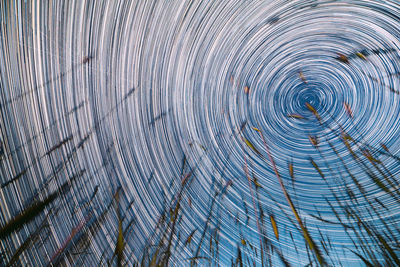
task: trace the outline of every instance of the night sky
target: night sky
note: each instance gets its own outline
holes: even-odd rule
[[[10,263],[26,266],[117,266],[120,259],[125,267],[143,261],[147,267],[159,249],[172,251],[168,266],[189,266],[195,257],[199,266],[228,266],[237,264],[262,266],[260,244],[269,252],[270,262],[263,265],[284,266],[285,261],[292,266],[323,265],[316,254],[321,254],[328,266],[365,266],[365,261],[395,266],[400,255],[398,244],[400,217],[399,167],[400,141],[400,1],[187,1],[1,1],[0,9],[0,226],[16,225],[15,218],[37,203],[45,203],[38,213],[8,233],[0,236],[0,266]],[[314,250],[307,245],[303,225],[318,248]],[[119,238],[123,239],[122,256],[117,254]],[[364,247],[368,247],[377,254],[371,256]]]

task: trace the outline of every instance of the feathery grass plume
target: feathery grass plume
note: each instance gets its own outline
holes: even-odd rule
[[[163,257],[160,263],[161,265],[165,265],[168,266],[170,257],[171,255],[171,250],[172,242],[173,238],[176,233],[176,227],[179,222],[178,217],[180,209],[180,199],[182,198],[179,198],[177,203],[175,207],[171,218],[172,224],[169,236],[166,250],[162,253],[166,256],[164,257]]]
[[[395,188],[397,192],[398,191],[400,187],[400,183],[397,179],[392,173],[385,165],[383,161],[380,161],[379,165],[381,166],[383,170],[388,176],[387,176],[389,180],[388,183],[391,184],[391,183],[395,184],[394,186],[394,190]]]
[[[153,256],[149,266],[152,267],[156,267],[160,265],[158,263],[157,265],[158,253],[159,255],[160,246],[158,246]],[[144,266],[144,264],[141,265]],[[144,257],[143,258],[144,260]]]
[[[397,156],[391,153],[385,145],[381,143],[381,145],[380,145],[383,150],[377,148],[367,143],[364,139],[363,135],[358,131],[357,126],[353,123],[355,131],[361,137],[359,138],[355,138],[351,137],[348,133],[346,133],[342,125],[339,123],[337,121],[332,115],[327,112],[332,120],[337,124],[341,132],[340,134],[341,138],[345,138],[349,141],[352,141],[358,148],[365,147],[369,148],[373,153],[378,153],[382,155],[385,155],[394,159],[399,162],[400,162],[400,157]],[[330,130],[337,136],[338,136],[335,131],[336,130],[332,129],[329,125],[327,125]]]
[[[373,155],[369,152],[367,148],[365,148],[361,150],[363,154],[373,166],[390,186],[389,188],[398,193],[399,193],[397,186],[393,183],[396,183],[396,179],[384,165],[381,161],[373,157]],[[381,170],[377,164],[380,164],[387,173],[391,176],[390,178]]]
[[[249,140],[244,137],[241,136],[243,141],[245,142],[245,144],[257,154],[260,155],[262,155],[259,151]]]
[[[218,219],[217,228],[215,228],[213,235],[212,234],[215,245],[215,249],[213,249],[213,259],[215,260],[216,266],[219,266],[219,233],[220,221],[221,221],[219,216]],[[215,255],[214,253],[215,251]]]
[[[353,118],[353,114],[349,104],[347,102],[343,102],[344,108],[347,114],[351,119]]]
[[[312,105],[307,102],[305,105],[306,105],[307,109],[313,113],[313,114],[317,114],[317,111],[316,110]]]
[[[209,251],[212,255],[212,259],[214,259],[214,255],[213,244],[213,236],[211,233],[210,237],[209,246]]]
[[[363,169],[376,185],[384,191],[389,194],[398,201],[400,202],[400,199],[388,188],[383,184],[380,180],[373,172],[357,155],[353,150],[350,145],[348,141],[348,139],[343,137],[342,140],[345,145],[347,149],[355,160]]]
[[[398,162],[400,162],[400,157],[397,156],[390,152],[386,145],[384,144],[380,144],[380,145],[383,150],[375,148],[367,144],[364,144],[368,147],[375,152],[379,153],[380,155],[384,155],[394,159]]]
[[[116,203],[118,222],[118,232],[116,245],[114,254],[115,253],[117,256],[117,265],[118,267],[122,267],[123,258],[124,242],[123,230],[122,225],[122,221],[120,209],[120,198],[119,191],[117,191],[116,196]]]
[[[319,142],[317,136],[315,136],[309,135],[308,137],[311,144],[316,148],[318,148]]]
[[[395,244],[399,244],[399,241],[395,234],[392,230],[390,226],[387,222],[386,224],[387,219],[383,217],[375,210],[374,209],[375,213],[374,215],[378,216],[378,217],[380,221],[383,225],[388,233],[387,233],[384,231],[380,232],[385,235],[387,239],[395,239],[393,240]],[[395,221],[393,221],[395,222],[389,222],[393,224],[397,223]]]
[[[380,145],[386,152],[390,152],[387,146],[383,143],[380,144]]]
[[[304,74],[300,69],[299,73],[298,73],[300,78],[303,82],[303,83],[307,84],[308,83],[306,78],[305,78]]]
[[[309,111],[313,113],[313,114],[319,122],[321,124],[322,124],[322,120],[319,114],[316,110],[311,104],[307,103],[306,102],[306,106]]]
[[[258,211],[259,209],[259,220],[261,223],[261,230],[260,234],[261,239],[260,250],[260,255],[262,266],[264,266],[264,250],[266,247],[266,245],[264,241],[263,243],[263,238],[261,238],[266,236],[265,230],[264,217],[264,212],[261,204],[260,197],[260,192],[259,192],[262,188],[261,184],[258,183],[256,175],[255,175],[253,171],[252,176],[253,176],[253,180],[255,183],[256,192]]]
[[[341,53],[338,53],[338,56],[334,58],[337,60],[341,62],[346,64],[350,64],[349,60],[347,56]]]
[[[189,178],[191,177],[192,173],[191,172],[187,173],[187,174],[183,176],[182,181],[181,179],[182,186],[184,186]]]
[[[58,194],[57,192],[50,195],[45,199],[42,201],[37,201],[27,208],[21,213],[16,216],[2,227],[0,230],[0,239],[2,239],[6,237],[23,226],[25,224],[29,222],[35,218],[37,216],[50,204],[57,198]]]
[[[278,227],[276,221],[274,217],[275,216],[271,214],[270,217],[271,224],[276,238],[279,242],[279,236]]]
[[[190,245],[191,242],[194,235],[197,230],[197,227],[196,230],[195,228],[187,238],[184,245],[186,245],[184,246]]]
[[[32,244],[39,240],[42,230],[45,229],[49,228],[48,218],[51,213],[53,212],[49,212],[46,216],[46,217],[36,229],[33,233],[28,236],[25,240],[14,253],[9,261],[6,266],[9,267],[14,265],[17,261],[20,255]]]
[[[253,174],[253,180],[252,180],[254,185],[256,189],[257,191],[257,189],[262,187],[260,183],[258,182],[257,177],[256,178]]]
[[[329,145],[336,155],[340,160],[342,165],[346,171],[346,172],[351,178],[353,182],[366,200],[368,200],[366,191],[362,185],[361,185],[357,179],[351,172],[347,166],[347,165],[343,159],[338,152],[333,144],[327,140],[326,140]]]
[[[172,206],[170,209],[170,219],[158,245],[155,255],[153,255],[152,262],[155,261],[157,266],[160,265],[164,266],[169,264],[169,261],[172,254],[171,249],[173,240],[176,235],[177,227],[180,223],[183,217],[178,215],[181,209],[181,201],[183,197],[184,189],[188,187],[193,180],[188,178],[192,176],[194,171],[189,165],[190,170],[188,174],[186,174],[182,180],[184,181],[181,185],[179,191],[175,195],[172,202]],[[164,240],[166,240],[167,244],[166,248],[162,248],[164,243]],[[184,169],[187,164],[183,164],[182,169]],[[158,254],[160,258],[158,261]],[[169,231],[169,235],[167,239],[167,237]],[[184,173],[183,171],[180,173]]]
[[[234,77],[232,74],[230,77],[230,83],[233,85],[235,81],[234,78]]]
[[[226,183],[222,190],[221,194],[223,198],[224,195],[227,191],[230,186],[231,188],[233,183],[231,179],[229,179]]]
[[[302,120],[306,120],[305,119],[302,115],[293,113],[294,114],[288,114],[287,117],[290,118]]]
[[[374,157],[373,156],[367,148],[363,148],[361,151],[362,153],[365,157],[366,158],[372,163],[382,163],[379,160]]]
[[[400,266],[400,260],[396,252],[394,252],[394,251],[382,236],[383,235],[381,235],[375,231],[375,235],[379,240],[380,244],[382,244],[385,252],[389,252],[388,253],[391,257],[394,262],[395,262],[397,266]]]
[[[327,160],[322,152],[320,147],[319,146],[320,142],[317,136],[314,136],[308,135],[310,142],[318,152],[323,160],[324,163],[327,168],[332,175],[332,176],[336,177],[335,171],[331,168]],[[317,166],[315,162],[311,159],[312,165],[317,169],[319,170],[318,166]],[[325,179],[321,173],[323,172],[319,172],[321,177],[324,179],[328,186],[329,186],[328,182]]]
[[[307,229],[300,218],[300,217],[291,200],[290,197],[285,188],[282,180],[279,173],[274,160],[271,153],[270,152],[268,144],[267,144],[263,135],[261,131],[258,130],[267,152],[270,161],[276,176],[279,182],[284,195],[297,221],[302,231],[304,237],[307,243],[317,259],[317,260],[321,266],[325,266],[326,262],[317,246],[309,234]]]
[[[219,194],[218,190],[217,192],[216,190],[212,199],[210,210],[205,223],[204,229],[203,229],[201,237],[195,253],[195,257],[193,258],[197,258],[199,255],[202,244],[209,226],[209,224],[212,218],[214,207],[217,197]],[[192,260],[191,265],[192,267],[195,262],[195,261],[193,261]]]
[[[171,254],[172,241],[176,233],[176,228],[177,224],[179,224],[182,217],[179,217],[179,211],[181,208],[181,201],[183,197],[184,189],[194,180],[190,178],[194,172],[194,169],[188,168],[190,169],[189,173],[184,175],[184,170],[186,166],[186,156],[184,156],[181,172],[182,180],[179,190],[174,195],[168,212],[167,207],[164,207],[164,210],[161,214],[152,235],[149,237],[144,250],[143,250],[141,263],[143,267],[146,261],[146,255],[148,259],[147,263],[151,266],[168,265]],[[157,232],[160,232],[160,237],[157,245],[152,245],[148,242],[156,238]],[[156,249],[151,256],[148,251],[150,247],[156,247]],[[165,242],[167,242],[167,247],[165,247]],[[165,220],[169,217],[169,221]],[[165,198],[163,202],[166,202]]]
[[[372,225],[367,225],[367,223],[362,221],[359,216],[355,213],[353,214],[357,220],[359,225],[363,226],[364,230],[365,229],[369,236],[374,237],[378,240],[379,244],[383,245],[383,247],[381,247],[382,252],[386,254],[390,255],[391,259],[395,262],[397,266],[400,266],[400,260],[397,255],[382,236],[375,230],[370,226]]]
[[[302,229],[297,227],[298,223],[296,222],[296,218],[292,219],[286,212],[281,205],[282,204],[275,199],[275,198],[270,195],[268,191],[264,190],[263,193],[265,193],[268,197],[268,198],[272,200],[276,206],[280,209],[281,213],[285,215],[285,217],[289,220],[290,224],[291,224],[296,227],[297,230],[301,233],[302,233]],[[264,235],[267,236],[267,231],[264,231]],[[291,208],[290,211],[292,211]],[[272,245],[271,243],[270,245]],[[293,202],[292,203],[293,205]],[[264,228],[265,230],[265,227]]]
[[[256,222],[259,238],[260,246],[260,250],[262,250],[262,243],[261,232],[261,228],[259,223],[259,219],[258,212],[256,206],[254,194],[253,189],[251,183],[251,179],[249,174],[247,160],[245,154],[243,154],[244,159],[244,165],[243,167],[248,181],[249,189],[251,194],[254,212],[254,213],[256,217]],[[244,153],[244,147],[242,146],[243,153]]]
[[[376,246],[374,247],[370,245],[366,244],[365,244],[364,240],[366,240],[366,238],[365,236],[361,237],[360,235],[357,235],[359,243],[361,243],[361,250],[364,254],[368,256],[369,261],[373,263],[373,266],[381,266],[381,264],[377,261],[377,257],[379,256],[376,255],[377,251],[375,250]]]
[[[39,228],[22,243],[12,256],[10,260],[7,264],[6,266],[9,267],[14,265],[17,261],[19,257],[31,244],[37,242],[35,241],[39,240],[39,234],[42,229],[49,226],[48,225]]]
[[[311,157],[309,158],[310,162],[316,170],[321,177],[322,179],[326,180],[325,176],[319,167]]]
[[[111,259],[107,260],[111,262],[113,261],[115,256],[117,256],[117,264],[119,264],[118,259],[119,261],[118,254],[119,250],[121,247],[118,247],[121,243],[119,244],[117,243],[121,241],[119,238],[120,238],[120,233],[122,233],[122,239],[123,242],[123,236],[124,232],[122,229],[122,218],[120,212],[119,198],[122,187],[118,186],[115,191],[115,192],[111,201],[107,207],[94,221],[94,222],[89,223],[88,227],[89,228],[87,229],[92,231],[92,224],[95,223],[97,224],[102,223],[111,207],[113,205],[115,209],[117,214],[118,224],[118,231],[117,235],[116,246],[112,255]],[[94,224],[93,226],[93,232],[97,232],[95,231],[97,230]],[[122,241],[122,246],[122,250],[124,245],[124,244]],[[120,220],[121,222],[121,230],[120,227]],[[92,214],[90,212],[90,218]],[[85,225],[87,222],[86,220]]]
[[[293,160],[292,158],[289,163],[288,161],[288,166],[289,174],[291,178],[292,182],[293,185],[295,181],[294,171]]]
[[[240,267],[243,267],[242,256],[242,254],[239,243],[237,246],[237,254],[235,264],[237,267],[238,263]]]
[[[368,255],[371,260],[375,259],[377,258],[375,254],[379,252],[371,245],[370,241],[372,240],[379,241],[373,235],[373,234],[366,224],[363,224],[358,215],[358,214],[349,207],[348,206],[345,210],[348,216],[355,220],[354,222],[358,227],[358,231],[353,231],[356,236],[358,240],[359,245],[362,249],[362,251]],[[362,231],[363,227],[367,231],[364,232]],[[368,237],[366,235],[365,237],[365,232],[367,233]]]
[[[365,61],[367,60],[366,54],[365,56],[363,53],[364,52],[356,52],[355,55],[359,58]]]
[[[80,222],[77,226],[72,229],[70,234],[64,241],[57,251],[55,252],[51,258],[49,263],[48,266],[58,266],[61,259],[60,257],[64,251],[70,244],[70,243],[80,232],[90,218],[91,218],[92,214],[90,213],[89,215],[82,220]]]
[[[182,160],[182,164],[180,174],[181,177],[183,177],[185,169],[186,169],[187,161],[186,153],[185,155],[184,153]],[[154,172],[152,172],[150,176],[152,177],[154,174]]]
[[[80,250],[78,251],[71,252],[71,255],[78,255],[82,253],[82,251],[87,251],[89,246],[92,241],[93,238],[101,227],[107,217],[108,212],[112,206],[114,199],[112,199],[108,205],[102,210],[100,214],[95,217],[93,216],[86,224],[86,228],[88,229],[81,234],[83,235],[78,235],[71,241],[74,245],[74,250]],[[65,251],[65,255],[68,251],[68,246]],[[128,225],[127,229],[130,226]],[[124,235],[125,237],[125,233],[124,231]],[[92,238],[89,237],[92,236]]]

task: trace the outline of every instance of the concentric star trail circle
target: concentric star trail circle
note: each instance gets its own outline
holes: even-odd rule
[[[251,193],[244,169],[245,163],[263,188],[259,201],[276,217],[282,228],[297,231],[281,210],[290,211],[267,157],[267,150],[254,126],[263,133],[289,193],[315,236],[322,223],[309,216],[317,207],[322,213],[330,210],[324,198],[332,199],[329,188],[310,163],[310,157],[319,164],[334,192],[342,192],[343,186],[336,183],[341,173],[330,172],[328,166],[335,169],[341,162],[325,140],[331,141],[354,175],[360,175],[360,182],[372,197],[380,192],[365,175],[339,138],[341,130],[375,147],[385,144],[394,155],[400,152],[400,98],[390,88],[398,90],[400,66],[400,5],[395,1],[169,1],[135,1],[131,2],[73,1],[50,3],[0,3],[1,140],[4,150],[1,162],[1,181],[3,185],[22,173],[21,177],[3,187],[1,193],[1,222],[4,223],[17,214],[40,192],[51,192],[82,170],[84,174],[72,184],[72,191],[57,202],[61,207],[55,216],[51,216],[48,237],[40,237],[41,246],[31,249],[24,259],[26,263],[45,265],[63,241],[89,212],[84,206],[98,186],[99,191],[92,200],[97,214],[109,205],[117,188],[122,187],[121,205],[126,214],[126,224],[134,218],[135,226],[125,246],[128,262],[137,260],[168,201],[174,198],[182,182],[183,157],[195,176],[187,194],[193,203],[186,211],[181,231],[187,235],[195,228],[201,229],[206,221],[216,184],[232,181],[233,187],[215,202],[221,218],[221,263],[229,263],[240,235],[234,223],[236,215],[254,243],[258,242],[256,221],[252,219],[247,227],[243,199],[247,204],[250,215],[254,218]],[[112,213],[93,238],[91,245],[92,253],[85,256],[72,256],[70,264],[99,262],[102,255],[112,256],[113,251],[103,252],[114,244],[116,214]],[[279,243],[292,263],[308,264],[306,256],[298,258],[287,234],[283,234]],[[29,225],[1,245],[14,251],[36,227]],[[351,240],[333,224],[324,227],[335,235],[334,246],[351,245]],[[399,167],[393,159],[386,157],[383,161],[392,174],[399,175]],[[294,162],[297,186],[291,188],[287,163]],[[325,124],[321,126],[305,104],[314,106]],[[190,253],[186,250],[171,261],[179,266]],[[351,266],[357,259],[354,254],[343,252],[344,261]],[[357,51],[366,55],[349,57],[349,63],[338,60],[339,55],[354,55]],[[310,143],[309,135],[320,139],[320,152]],[[400,211],[397,204],[386,216],[397,217]],[[350,106],[354,117],[348,117],[343,102]],[[253,144],[260,154],[245,145],[244,138]],[[359,206],[368,205],[360,195]],[[290,118],[292,113],[305,119]]]

